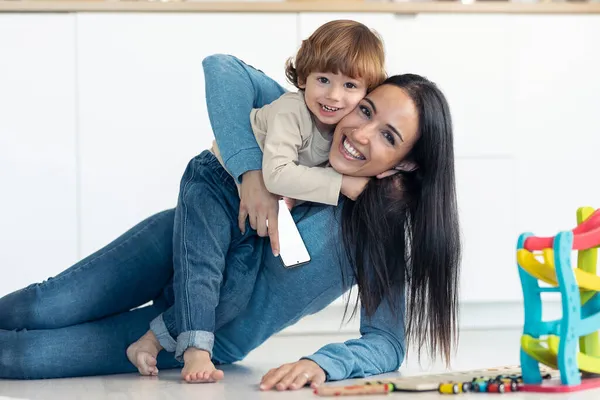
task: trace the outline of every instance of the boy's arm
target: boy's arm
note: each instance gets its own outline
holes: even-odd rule
[[[301,111],[283,103],[281,107],[277,106],[269,110],[271,115],[268,120],[268,129],[265,140],[262,168],[265,185],[270,192],[283,196],[304,201],[309,201],[332,205],[337,205],[342,184],[342,175],[330,167],[309,167],[298,164],[299,152],[302,146],[302,138],[301,129],[311,129],[303,127]]]

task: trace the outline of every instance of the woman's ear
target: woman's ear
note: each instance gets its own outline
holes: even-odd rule
[[[418,169],[418,165],[414,162],[409,160],[406,160],[399,163],[394,169],[398,171],[411,172],[412,172]]]

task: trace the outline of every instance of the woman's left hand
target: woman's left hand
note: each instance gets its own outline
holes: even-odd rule
[[[296,390],[304,387],[307,383],[311,383],[311,387],[315,387],[325,382],[326,378],[324,370],[316,363],[307,359],[303,359],[294,363],[285,364],[278,368],[272,369],[266,374],[262,378],[260,386],[260,390],[270,390],[274,388],[279,391],[288,390]]]

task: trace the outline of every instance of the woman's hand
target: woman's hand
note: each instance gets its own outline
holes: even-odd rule
[[[296,390],[302,388],[308,383],[314,388],[325,382],[326,378],[325,372],[318,364],[311,360],[303,359],[294,363],[285,364],[278,368],[272,369],[266,374],[262,378],[260,386],[260,390],[270,390],[274,388],[279,391],[288,390]]]
[[[259,236],[264,237],[269,236],[273,253],[275,256],[279,256],[278,216],[279,196],[274,195],[267,190],[264,184],[261,170],[246,171],[242,176],[242,181],[240,191],[240,208],[238,218],[238,224],[242,233],[245,233],[245,222],[247,217],[251,227],[256,230]]]

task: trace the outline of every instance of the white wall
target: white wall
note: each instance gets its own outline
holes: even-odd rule
[[[417,72],[437,82],[449,99],[455,124],[458,189],[464,244],[461,296],[466,312],[474,318],[483,303],[508,304],[512,316],[522,296],[513,255],[517,237],[524,230],[548,235],[573,226],[576,208],[581,205],[600,207],[600,189],[593,183],[595,155],[599,145],[600,63],[596,42],[600,34],[600,17],[588,15],[421,15],[313,13],[289,14],[78,14],[62,15],[0,15],[0,182],[4,190],[0,202],[0,272],[0,295],[53,274],[100,247],[145,216],[175,204],[179,178],[188,160],[210,144],[212,136],[205,110],[201,58],[216,52],[235,54],[284,83],[283,62],[295,52],[300,41],[326,20],[341,18],[357,19],[376,29],[384,37],[390,73]],[[22,276],[11,275],[17,268]]]

